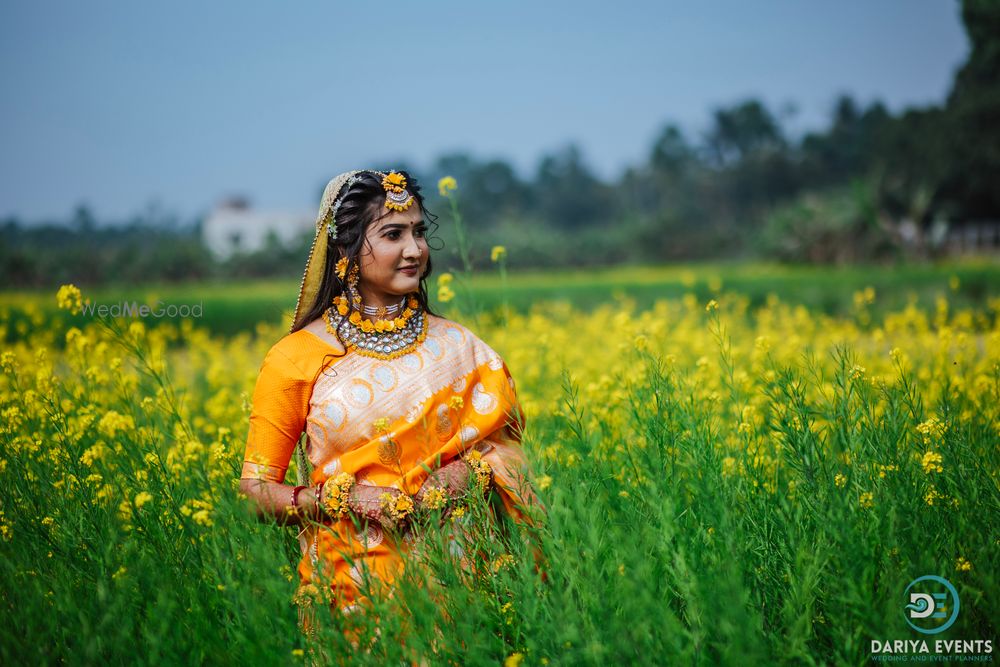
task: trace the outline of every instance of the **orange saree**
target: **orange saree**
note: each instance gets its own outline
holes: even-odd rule
[[[242,477],[282,482],[301,433],[306,433],[306,453],[312,465],[313,485],[345,471],[355,474],[358,484],[394,487],[413,495],[429,474],[422,466],[435,470],[474,448],[480,451],[494,471],[494,480],[506,511],[521,518],[521,509],[536,502],[526,481],[520,438],[523,424],[511,375],[501,357],[464,326],[428,314],[426,339],[410,353],[388,361],[351,352],[333,359],[334,349],[307,329],[292,333],[274,345],[266,356],[254,392]],[[401,561],[395,550],[406,547],[406,543],[390,544],[393,539],[376,524],[368,524],[366,534],[358,534],[349,518],[323,526],[307,526],[299,536],[303,554],[298,569],[302,585],[330,581],[333,595],[345,608],[355,602],[365,569],[383,583],[392,583]],[[342,555],[350,554],[353,566]]]

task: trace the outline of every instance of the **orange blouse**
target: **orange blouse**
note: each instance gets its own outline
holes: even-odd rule
[[[499,355],[464,326],[428,314],[425,340],[409,353],[387,361],[350,352],[343,356],[307,329],[292,333],[275,344],[266,356],[255,388],[242,477],[283,482],[294,449],[304,431],[306,435],[305,450],[312,466],[312,483],[318,483],[345,471],[354,474],[358,484],[394,487],[413,495],[427,477],[426,468],[435,469],[475,448],[492,467],[498,491],[508,513],[523,518],[522,508],[537,502],[528,485],[520,441],[523,423],[511,375]],[[341,519],[326,529],[308,525],[299,537],[304,555],[298,567],[302,583],[329,584],[347,605],[354,601],[366,569],[376,572],[379,579],[390,582],[399,559],[389,543],[392,537],[372,523],[359,535],[349,519]],[[350,552],[353,566],[343,556]]]

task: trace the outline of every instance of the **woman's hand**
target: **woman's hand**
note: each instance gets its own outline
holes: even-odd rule
[[[415,503],[422,508],[426,492],[432,488],[443,488],[451,500],[464,496],[468,492],[471,468],[463,459],[457,459],[431,473],[414,496]]]
[[[359,484],[355,484],[350,490],[348,497],[349,508],[358,517],[379,523],[383,528],[390,530],[397,527],[396,523],[391,517],[387,516],[382,508],[384,494],[388,494],[393,501],[403,494],[400,490],[393,487],[387,487]]]

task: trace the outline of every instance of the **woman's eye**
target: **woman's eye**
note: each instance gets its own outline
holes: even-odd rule
[[[392,231],[387,234],[387,238],[391,240],[398,240],[399,236],[399,231]]]
[[[415,234],[418,238],[422,238],[424,237],[426,233],[426,229],[424,228],[418,228],[415,230]]]

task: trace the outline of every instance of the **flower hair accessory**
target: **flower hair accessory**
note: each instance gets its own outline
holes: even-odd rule
[[[336,215],[343,201],[343,198],[353,185],[359,181],[363,172],[358,172],[347,180],[341,188],[341,192],[345,193],[337,197],[334,203],[331,207],[327,223],[327,230],[330,241],[335,241],[337,237],[336,224]]]
[[[411,206],[414,200],[413,195],[406,190],[407,181],[403,175],[397,172],[390,172],[385,174],[382,181],[382,185],[386,192],[385,208],[397,211],[405,211]]]

